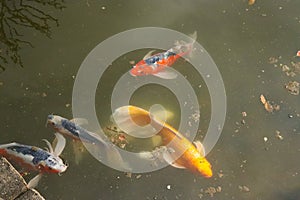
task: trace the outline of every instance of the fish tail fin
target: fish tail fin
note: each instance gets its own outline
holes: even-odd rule
[[[187,41],[176,41],[175,43],[176,47],[173,49],[179,53],[176,53],[180,56],[189,55],[187,56],[192,57],[192,53],[194,48],[194,43],[196,42],[197,36],[197,31],[195,31],[191,34],[189,34],[189,40]]]
[[[191,42],[189,43],[195,43],[195,42],[197,38],[197,31],[194,31],[193,33],[188,36],[191,38]]]
[[[189,35],[190,39],[190,41],[187,45],[189,46],[187,47],[188,49],[186,54],[190,57],[191,57],[193,56],[194,44],[196,42],[197,36],[197,31],[194,31],[193,33]]]
[[[123,158],[117,147],[108,141],[105,141],[105,143],[101,142],[94,144],[85,144],[88,150],[97,160],[101,161],[101,162],[105,160],[104,164],[108,165],[108,166],[120,171],[127,171],[125,172],[131,171],[131,167],[130,169],[129,165]]]

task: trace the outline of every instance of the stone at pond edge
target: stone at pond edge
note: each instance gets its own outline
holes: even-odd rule
[[[2,157],[0,157],[0,199],[10,200],[15,199],[23,200],[27,199],[38,200],[42,200],[44,199],[37,191],[33,190],[29,190],[27,189],[25,180],[23,178],[6,159]]]
[[[44,200],[43,196],[42,198],[41,195],[34,189],[30,189],[32,190],[29,190],[24,193],[14,200]]]

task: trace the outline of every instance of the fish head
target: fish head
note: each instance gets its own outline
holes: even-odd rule
[[[62,126],[62,122],[65,118],[62,117],[57,115],[51,115],[53,114],[49,115],[48,114],[47,120],[47,124],[51,125],[55,130],[59,130]]]
[[[205,157],[201,157],[197,162],[196,167],[196,172],[199,173],[205,177],[208,178],[212,177],[213,174],[211,165],[207,160]]]
[[[61,158],[57,156],[51,155],[45,160],[40,162],[38,167],[40,171],[50,173],[61,173],[65,172],[68,166],[67,166]]]

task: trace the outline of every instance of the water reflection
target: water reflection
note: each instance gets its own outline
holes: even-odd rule
[[[51,23],[55,23],[58,27],[58,20],[44,11],[48,7],[58,9],[63,9],[64,5],[63,0],[47,0],[43,1],[37,0],[2,0],[0,4],[0,68],[0,72],[5,70],[6,66],[12,62],[18,66],[24,67],[19,52],[23,44],[31,46],[33,45],[30,42],[23,39],[22,29],[26,28],[33,29],[49,37],[51,36]]]

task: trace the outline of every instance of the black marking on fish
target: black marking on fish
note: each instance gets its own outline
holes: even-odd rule
[[[43,161],[47,160],[50,156],[50,154],[48,152],[44,151],[43,150],[36,147],[28,146],[23,145],[21,146],[14,145],[6,148],[8,149],[15,152],[25,155],[31,155],[33,158],[32,162],[35,166],[36,165],[42,161]]]

